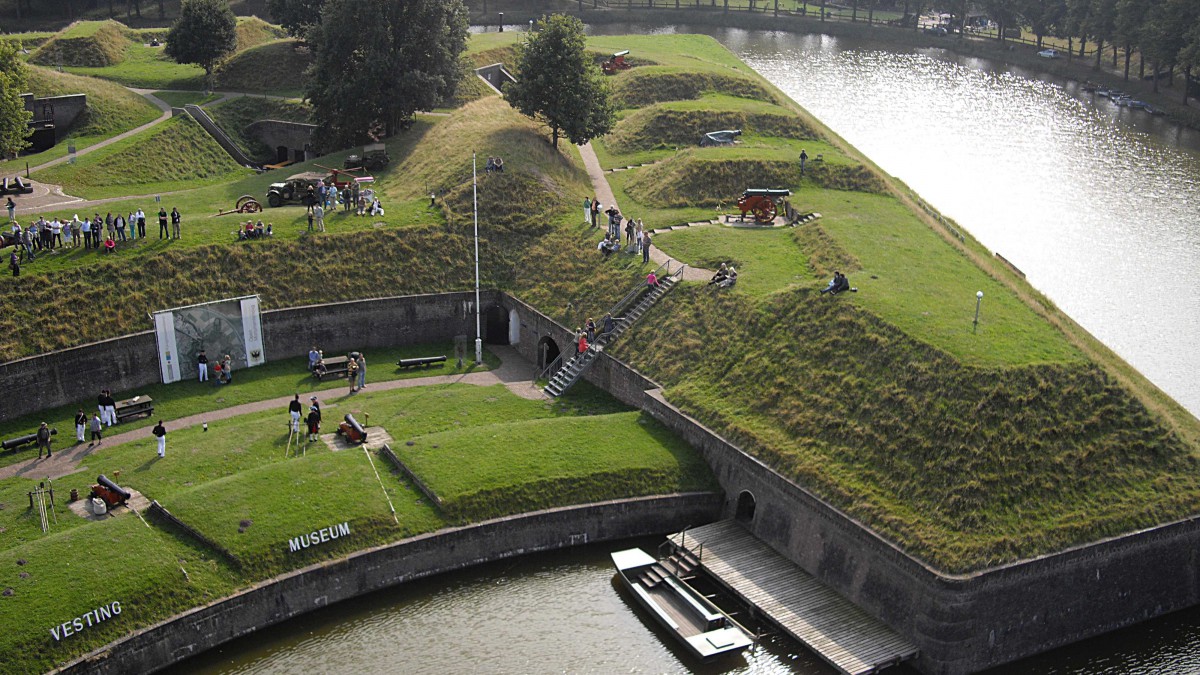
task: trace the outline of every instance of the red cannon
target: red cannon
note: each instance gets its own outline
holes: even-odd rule
[[[361,424],[354,418],[352,414],[347,413],[344,417],[344,421],[339,426],[337,433],[343,435],[350,443],[366,443],[367,439],[367,433]]]
[[[625,58],[629,54],[629,50],[625,50],[615,53],[605,61],[601,65],[602,70],[605,75],[613,75],[621,70],[625,70],[631,67]]]
[[[765,224],[773,221],[779,208],[777,201],[782,202],[783,198],[790,196],[790,190],[784,189],[747,189],[739,199],[737,205],[741,212],[741,217],[744,221],[747,213],[753,213],[756,222]]]
[[[109,508],[117,506],[125,503],[132,497],[131,493],[122,488],[102,474],[97,477],[97,484],[92,486],[92,496],[101,498]]]

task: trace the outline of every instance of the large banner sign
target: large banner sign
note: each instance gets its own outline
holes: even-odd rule
[[[204,350],[211,367],[229,354],[234,373],[241,368],[260,365],[266,362],[260,315],[260,302],[258,296],[248,296],[161,311],[153,313],[162,379],[165,384],[198,376],[197,357]]]

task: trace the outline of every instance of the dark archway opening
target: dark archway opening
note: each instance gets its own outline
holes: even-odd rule
[[[549,337],[542,337],[538,344],[538,365],[539,371],[546,368],[558,358],[560,354],[560,350],[556,342]],[[553,375],[552,372],[547,375]]]
[[[755,513],[756,505],[756,501],[753,495],[748,491],[742,491],[738,497],[735,514],[735,518],[739,523],[747,524],[752,521]]]
[[[279,163],[283,163],[289,161],[289,152],[287,146],[277,146],[276,151],[276,161]]]
[[[493,306],[486,311],[484,315],[485,325],[486,323],[485,340],[486,344],[505,345],[509,345],[509,315],[505,308],[498,306]]]

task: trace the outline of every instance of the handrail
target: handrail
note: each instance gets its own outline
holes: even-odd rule
[[[608,310],[607,314],[611,316],[618,314],[623,307],[646,288],[645,281],[637,283],[631,290]],[[670,274],[670,266],[671,260],[669,259],[652,272],[657,276],[665,267],[668,277]]]
[[[559,368],[561,369],[561,363],[563,360],[563,354],[561,353],[539,373],[535,380],[540,380],[554,369],[555,364],[559,364]]]

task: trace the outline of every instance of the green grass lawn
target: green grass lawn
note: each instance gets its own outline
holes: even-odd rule
[[[240,166],[191,117],[174,118],[134,136],[79,158],[75,164],[62,164],[34,173],[34,180],[63,186],[66,193],[90,199],[95,199],[135,194],[151,194],[226,183],[240,177],[251,175],[252,171]]]
[[[185,89],[202,90],[204,86],[204,70],[198,66],[178,63],[166,56],[164,47],[154,47],[130,42],[126,45],[124,57],[120,62],[113,65],[98,67],[85,67],[77,66],[65,68],[68,72],[112,81],[127,86],[156,90],[169,89]]]
[[[400,458],[443,500],[445,509],[452,518],[470,521],[578,502],[582,503],[647,494],[712,489],[714,485],[707,466],[695,452],[646,414],[633,411],[588,417],[513,421],[491,426],[455,430],[416,437],[412,445],[400,444],[395,449]]]
[[[119,400],[137,395],[149,396],[156,402],[154,417],[129,420],[113,428],[121,432],[151,426],[158,419],[170,420],[247,403],[315,391],[331,392],[335,397],[345,392],[347,385],[344,379],[317,381],[307,372],[307,356],[270,361],[263,365],[238,371],[233,385],[217,386],[212,382],[202,383],[190,378],[171,384],[156,384],[130,391],[113,393]],[[438,369],[400,369],[395,365],[400,359],[435,354],[453,355],[453,343],[441,342],[366,351],[368,382],[417,378],[429,375],[452,375],[496,368],[501,361],[491,352],[484,350],[484,362],[480,367],[467,362],[461,370],[451,360]],[[93,397],[83,401],[0,423],[0,438],[8,438],[33,432],[43,420],[60,431],[52,447],[62,448],[74,443],[74,415],[80,406],[89,414],[96,409]],[[0,453],[0,465],[6,465],[32,457],[30,447]]]
[[[809,267],[807,253],[795,242],[791,228],[763,229],[746,229],[712,225],[693,227],[661,234],[653,238],[655,245],[671,256],[697,267],[715,270],[723,263],[733,264],[740,276],[733,292],[744,293],[756,296],[768,294],[795,284],[812,285],[813,275]]]

